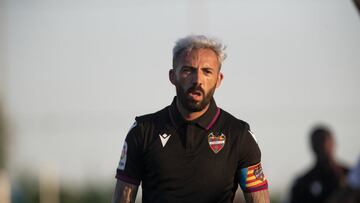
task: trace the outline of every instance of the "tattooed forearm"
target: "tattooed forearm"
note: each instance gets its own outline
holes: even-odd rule
[[[120,180],[118,180],[116,184],[115,191],[112,199],[112,203],[134,203],[137,194],[138,186],[124,182]]]
[[[268,190],[261,190],[261,191],[250,193],[244,193],[244,198],[245,196],[246,203],[270,203],[269,193]]]

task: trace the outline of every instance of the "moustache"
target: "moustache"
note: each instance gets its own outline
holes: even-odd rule
[[[199,86],[198,85],[190,87],[187,91],[187,93],[196,92],[200,91],[203,95],[205,95],[204,90]]]

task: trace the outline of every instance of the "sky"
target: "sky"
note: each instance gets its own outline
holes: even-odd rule
[[[249,123],[262,150],[262,162],[272,190],[284,193],[295,177],[311,166],[312,160],[307,138],[312,127],[318,123],[328,124],[335,133],[337,144],[337,156],[340,161],[350,166],[355,164],[360,155],[360,90],[360,56],[360,16],[350,0],[287,1],[283,0],[265,1],[212,1],[139,1],[80,1],[4,0],[1,4],[0,36],[1,96],[9,131],[9,157],[8,168],[13,178],[23,173],[36,175],[45,168],[52,168],[65,184],[82,184],[90,182],[112,184],[126,134],[136,116],[154,112],[170,104],[176,91],[168,79],[168,71],[171,67],[172,57],[171,51],[176,40],[189,34],[203,34],[216,37],[227,45],[227,58],[223,64],[224,81],[214,95],[218,106]]]

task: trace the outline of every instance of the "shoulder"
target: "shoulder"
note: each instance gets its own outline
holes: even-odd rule
[[[314,168],[311,168],[297,175],[294,182],[294,187],[305,187],[305,185],[309,185],[312,181],[318,178],[318,176],[315,171]]]
[[[221,118],[226,121],[224,122],[230,123],[231,127],[237,129],[241,131],[247,130],[251,129],[250,128],[249,124],[245,121],[237,118],[228,112],[222,109],[221,110]]]
[[[226,122],[226,125],[230,128],[228,128],[231,133],[237,136],[234,136],[240,139],[238,140],[243,144],[251,146],[255,146],[254,143],[257,145],[257,141],[256,137],[253,132],[252,132],[249,124],[245,121],[236,117],[224,110],[222,110],[222,114],[225,119],[221,122]],[[258,148],[258,146],[255,147]]]
[[[168,118],[168,110],[166,106],[165,108],[161,110],[154,113],[147,114],[139,116],[136,117],[134,123],[130,128],[127,135],[127,139],[135,139],[138,143],[141,140],[145,139],[146,135],[147,135],[153,131],[157,125],[158,124],[164,123]]]
[[[156,112],[139,116],[136,116],[135,120],[138,125],[145,124],[149,124],[158,122],[164,120],[168,118],[168,106]]]
[[[226,129],[228,129],[228,132],[236,139],[238,139],[238,142],[243,143],[241,144],[248,143],[246,144],[253,143],[257,143],[255,136],[252,132],[250,128],[250,125],[245,121],[234,116],[226,111],[222,109],[221,110],[221,117],[222,126]]]

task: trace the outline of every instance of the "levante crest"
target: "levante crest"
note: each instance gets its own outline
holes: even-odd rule
[[[208,136],[208,142],[210,147],[214,153],[217,153],[224,147],[225,143],[226,137],[223,133],[219,134],[210,133]]]

